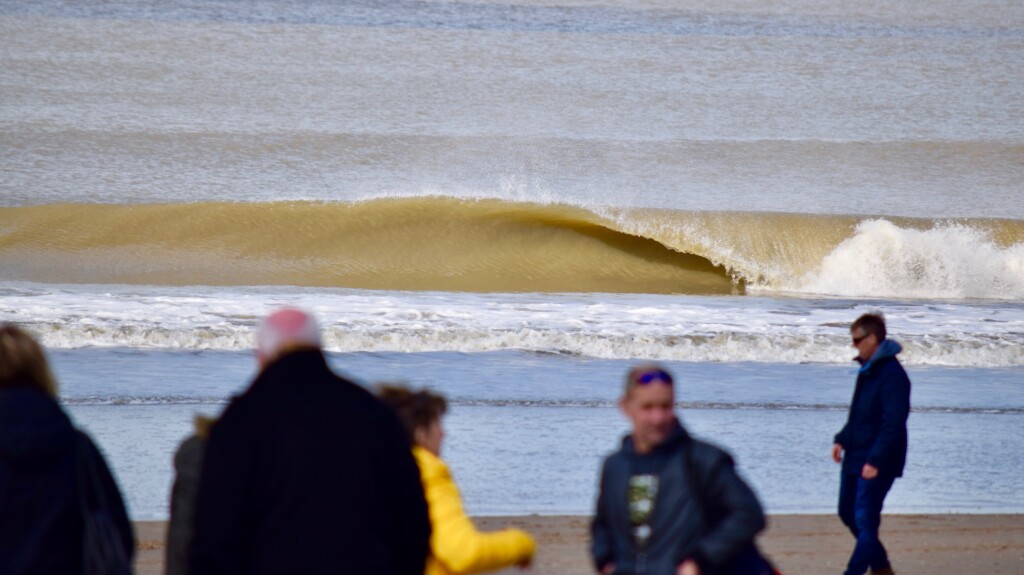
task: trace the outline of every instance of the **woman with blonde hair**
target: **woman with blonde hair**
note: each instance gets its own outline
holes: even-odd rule
[[[425,575],[469,574],[495,570],[511,566],[530,567],[535,550],[534,540],[526,533],[516,528],[488,533],[479,532],[463,511],[461,498],[447,466],[439,457],[444,435],[441,419],[448,407],[444,398],[425,390],[413,391],[401,386],[382,385],[377,388],[380,399],[395,410],[407,431],[420,472],[428,507],[431,526],[430,550]]]
[[[0,574],[36,573],[83,574],[87,563],[93,564],[98,558],[94,552],[98,543],[113,555],[101,554],[107,565],[119,563],[126,571],[134,549],[133,535],[120,493],[102,456],[87,435],[76,430],[57,400],[57,387],[42,348],[27,332],[13,325],[0,325]],[[87,530],[87,526],[97,525],[96,510],[104,516],[99,520],[108,536]]]

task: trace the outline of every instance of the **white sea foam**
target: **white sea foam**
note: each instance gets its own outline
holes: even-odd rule
[[[417,352],[444,351],[481,352],[510,349],[610,358],[724,362],[731,361],[845,363],[851,359],[847,325],[859,314],[879,307],[876,303],[851,300],[737,297],[710,298],[665,296],[590,294],[463,294],[267,288],[180,288],[125,286],[52,286],[23,284],[0,292],[0,321],[15,321],[38,333],[45,345],[56,348],[103,346],[161,349],[216,350],[251,349],[252,333],[259,318],[275,307],[286,305],[304,306],[318,315],[325,330],[325,345],[330,351]],[[1024,365],[1024,309],[1017,305],[998,303],[930,303],[884,303],[892,334],[905,345],[904,361],[920,365],[995,367]]]
[[[606,207],[592,210],[613,223],[615,228],[637,236],[651,238],[676,251],[695,254],[723,267],[752,294],[794,294],[862,298],[903,298],[957,300],[987,299],[1012,301],[1024,299],[1024,246],[1016,221],[980,219],[938,220],[811,216],[796,214],[753,214],[741,212],[688,212],[626,209]]]
[[[852,236],[840,244],[823,260],[819,269],[794,282],[781,282],[780,287],[787,291],[859,297],[968,298],[1024,299],[1024,243],[1001,248],[984,231],[956,223],[940,224],[928,230],[917,230],[900,227],[887,220],[877,219],[861,222]]]

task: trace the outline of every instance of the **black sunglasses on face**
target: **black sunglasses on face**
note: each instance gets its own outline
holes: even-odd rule
[[[872,334],[868,333],[858,337],[852,337],[852,340],[854,345],[858,345],[866,338]]]

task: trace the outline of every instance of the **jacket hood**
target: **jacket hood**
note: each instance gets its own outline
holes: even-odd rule
[[[13,462],[44,463],[54,460],[74,446],[75,431],[70,420],[56,400],[39,390],[29,387],[19,387],[10,389],[0,390],[0,456]]]
[[[853,358],[861,364],[860,372],[866,372],[876,363],[881,360],[894,357],[902,351],[902,347],[898,342],[888,339],[884,339],[878,348],[868,361],[863,361],[859,356]]]
[[[262,371],[258,374],[254,382],[254,386],[267,385],[275,385],[280,382],[288,382],[301,381],[313,373],[329,370],[326,359],[321,350],[317,349],[301,349],[284,354],[264,367]]]
[[[665,441],[653,449],[651,453],[664,452],[670,452],[678,448],[690,440],[689,434],[681,424],[677,416],[673,423],[673,427]],[[622,448],[624,452],[631,456],[636,454],[632,436],[631,434],[623,438],[622,443]]]

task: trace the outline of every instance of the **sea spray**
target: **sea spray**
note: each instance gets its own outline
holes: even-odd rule
[[[1005,247],[998,245],[986,230],[955,222],[938,222],[930,230],[901,227],[885,219],[873,219],[859,223],[853,236],[845,240],[823,259],[819,269],[789,287],[795,292],[866,297],[938,298],[965,299],[973,298],[1016,299],[1024,298],[1024,242]]]

